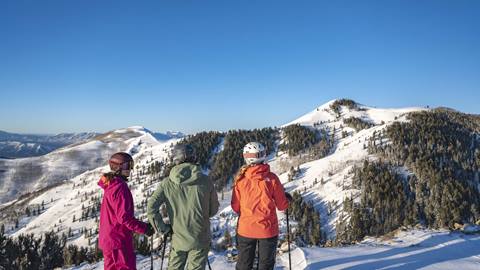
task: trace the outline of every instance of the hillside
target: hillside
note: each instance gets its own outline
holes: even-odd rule
[[[17,134],[0,131],[0,158],[21,158],[45,155],[57,149],[71,144],[78,143],[88,140],[99,134],[97,133],[65,133],[54,135],[39,135]]]
[[[0,159],[0,204],[13,200],[23,195],[60,183],[65,180],[70,179],[86,171],[94,169],[105,163],[112,153],[117,151],[133,149],[140,144],[147,144],[152,146],[158,143],[151,133],[142,127],[133,127],[122,129],[95,136],[91,139],[84,142],[71,145],[61,148],[43,156],[17,159]]]
[[[169,151],[175,143],[191,143],[198,148],[199,162],[214,181],[222,201],[222,208],[212,220],[214,238],[212,260],[216,264],[231,266],[224,258],[226,254],[223,247],[229,244],[227,235],[234,236],[237,217],[229,207],[231,178],[241,165],[241,149],[246,141],[257,140],[267,145],[271,170],[278,174],[287,191],[293,193],[295,200],[291,207],[293,234],[297,246],[295,258],[300,269],[315,269],[319,257],[328,256],[334,262],[349,252],[358,255],[354,262],[382,260],[370,254],[390,250],[401,250],[407,253],[421,253],[421,249],[406,250],[393,242],[390,247],[382,247],[383,242],[372,246],[366,244],[343,249],[318,249],[314,246],[338,246],[360,242],[368,236],[381,236],[400,229],[411,231],[416,227],[426,228],[425,235],[435,235],[438,229],[453,229],[464,224],[478,222],[480,185],[478,175],[480,161],[477,118],[451,110],[418,108],[390,109],[373,108],[345,99],[329,102],[278,129],[234,130],[227,132],[203,132],[179,139],[160,142],[146,129],[135,127],[115,131],[96,137],[89,142],[52,152],[50,165],[60,163],[74,151],[83,157],[93,155],[96,159],[91,168],[84,167],[66,181],[40,183],[38,187],[50,187],[12,204],[2,210],[7,235],[16,236],[31,233],[38,236],[49,231],[67,235],[68,243],[94,248],[101,192],[96,183],[101,173],[108,169],[103,164],[114,148],[132,153],[136,164],[130,184],[136,205],[136,215],[145,220],[146,200],[169,169]],[[433,249],[446,247],[448,238],[446,233],[428,245]],[[454,234],[456,240],[464,241],[467,247],[475,246],[477,239]],[[281,220],[281,242],[285,237],[286,227],[283,213],[278,213]],[[434,190],[434,186],[440,186],[445,195],[439,199]],[[438,175],[440,180],[443,172],[449,181],[437,182],[431,175]],[[136,243],[141,246],[144,254],[148,246],[140,237]],[[423,236],[414,232],[414,237],[409,240],[412,244],[416,235],[419,243]],[[400,258],[397,264],[408,263],[409,254],[403,262]],[[431,260],[440,260],[441,251]],[[285,258],[280,257],[278,264],[283,266]],[[430,205],[437,205],[436,212],[431,211]],[[448,270],[449,262],[439,268]],[[430,159],[436,162],[422,164]],[[475,264],[467,264],[467,269]]]

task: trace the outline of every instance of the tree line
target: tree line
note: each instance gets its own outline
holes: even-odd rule
[[[87,248],[83,247],[79,248],[74,245],[66,245],[67,241],[67,235],[63,234],[59,236],[53,231],[47,232],[37,239],[33,234],[21,235],[15,238],[6,237],[3,225],[0,230],[0,269],[19,269],[24,270],[53,269],[57,267],[76,265],[85,261],[90,262],[95,262],[101,259],[102,255],[97,248]]]

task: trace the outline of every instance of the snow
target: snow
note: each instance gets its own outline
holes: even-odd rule
[[[321,159],[308,162],[302,161],[301,157],[291,157],[284,153],[279,153],[268,161],[272,170],[277,173],[285,188],[288,192],[299,191],[307,201],[312,201],[317,209],[321,214],[322,229],[326,232],[329,239],[336,238],[335,225],[341,213],[341,207],[345,198],[357,197],[359,190],[351,189],[352,178],[351,171],[353,167],[362,165],[364,160],[376,160],[376,156],[369,155],[367,149],[364,148],[374,133],[378,133],[392,123],[400,121],[406,121],[406,113],[425,110],[424,108],[415,107],[399,109],[379,109],[357,104],[357,108],[352,109],[342,106],[341,113],[339,117],[331,110],[330,105],[337,100],[332,100],[301,117],[285,125],[299,124],[313,128],[325,129],[336,132],[335,136],[336,144],[331,154]],[[343,120],[351,117],[355,117],[374,124],[372,127],[358,131],[358,132],[344,124]],[[300,174],[292,181],[288,183],[288,170],[291,166],[300,168]],[[408,174],[407,168],[397,168],[400,173]],[[334,211],[329,215],[328,210],[330,204]],[[342,135],[344,131],[349,134],[344,139]],[[320,184],[322,178],[325,185]]]
[[[480,269],[480,235],[466,235],[441,231],[413,230],[400,233],[390,241],[366,241],[354,246],[335,248],[296,248],[293,264],[300,267],[295,269],[354,269],[359,270],[384,269]]]
[[[95,230],[98,227],[93,218],[85,221],[78,221],[82,212],[82,204],[86,207],[91,205],[90,198],[96,195],[102,197],[102,190],[98,187],[97,183],[102,173],[110,171],[106,165],[93,170],[89,170],[56,187],[45,192],[31,200],[28,204],[34,208],[44,202],[46,209],[40,215],[32,217],[24,217],[19,220],[19,229],[13,231],[8,229],[12,224],[6,226],[7,230],[6,233],[12,236],[17,236],[20,234],[32,233],[39,235],[52,230],[60,230],[59,233],[67,232],[67,228],[71,228],[74,236],[69,238],[69,242],[81,246],[89,246],[88,240],[80,232],[82,228]],[[141,167],[147,164],[149,159],[160,160],[167,158],[169,153],[170,146],[179,140],[175,139],[162,143],[156,142],[154,138],[149,135],[147,136],[141,136],[132,140],[127,148],[133,149],[134,145],[139,153],[133,156],[137,166]],[[145,199],[145,195],[142,191],[139,184],[132,187],[132,193],[134,198],[134,202],[138,203]],[[137,174],[133,174],[130,182],[134,182]],[[84,194],[87,194],[87,200],[84,200]],[[73,216],[78,220],[73,222]],[[139,144],[140,140],[145,143]],[[154,186],[148,187],[153,190]],[[143,180],[140,184],[144,184]]]
[[[304,115],[301,117],[291,122],[290,122],[283,126],[283,127],[294,124],[309,125],[313,125],[313,123],[321,122],[334,121],[336,117],[335,116],[334,111],[333,113],[330,109],[330,105],[334,103],[337,100],[332,100],[317,108],[313,111]]]
[[[291,251],[292,268],[297,270],[336,269],[364,270],[381,269],[428,269],[445,270],[456,269],[469,270],[480,269],[480,235],[466,235],[455,232],[422,230],[416,229],[412,230],[399,232],[396,236],[389,240],[369,239],[357,245],[337,248],[321,248],[317,247],[301,248],[296,248]],[[220,269],[224,270],[235,269],[235,263],[231,263],[226,260],[224,254],[210,252],[209,260],[213,269]],[[137,256],[137,269],[142,270],[150,270],[150,257]],[[276,269],[288,269],[288,253],[277,255]],[[87,269],[103,270],[103,262],[97,264],[68,268],[74,270]],[[156,270],[160,267],[161,258],[154,254],[154,266]],[[166,269],[169,257],[165,257],[164,269]]]
[[[360,118],[375,124],[387,123],[395,121],[401,121],[408,112],[427,110],[424,108],[416,107],[396,109],[390,108],[382,109],[370,107],[359,104],[357,104],[358,108],[354,109],[343,107],[342,108],[341,118],[344,119],[352,117]],[[298,124],[308,126],[313,126],[313,124],[323,122],[333,122],[339,120],[334,112],[329,107],[337,100],[332,100],[299,118],[283,126]]]
[[[97,133],[66,133],[54,135],[39,135],[17,134],[4,132],[0,131],[0,156],[3,156],[11,158],[15,158],[37,156],[43,155],[48,153],[63,146],[86,141],[98,135]]]
[[[359,191],[351,188],[352,175],[351,170],[355,165],[359,165],[366,159],[375,160],[376,156],[369,155],[364,146],[373,135],[396,121],[406,121],[405,114],[409,112],[424,110],[423,108],[389,109],[379,109],[359,105],[359,109],[342,108],[340,118],[329,107],[334,100],[286,125],[297,124],[336,131],[336,144],[330,155],[318,160],[309,161],[280,152],[271,155],[268,160],[273,172],[278,174],[287,191],[299,191],[306,201],[311,201],[321,214],[322,228],[330,239],[336,238],[335,225],[342,213],[343,199],[357,196]],[[68,241],[81,246],[88,246],[90,241],[78,232],[83,228],[94,229],[98,226],[93,219],[73,222],[73,216],[81,217],[82,203],[87,206],[92,203],[83,200],[84,193],[101,196],[101,191],[96,183],[102,172],[108,171],[104,161],[114,148],[134,154],[135,167],[149,166],[150,162],[166,160],[173,145],[181,139],[159,141],[157,136],[141,126],[134,126],[100,135],[88,142],[57,150],[43,157],[12,161],[8,164],[15,169],[32,162],[39,162],[45,168],[47,176],[62,166],[73,166],[73,171],[68,175],[63,175],[62,184],[43,192],[27,202],[32,207],[40,205],[43,200],[46,209],[39,216],[31,217],[23,216],[19,221],[20,229],[10,230],[11,224],[7,224],[7,234],[14,236],[24,233],[38,234],[60,227],[60,233],[71,227],[74,234]],[[466,227],[465,232],[432,231],[419,229],[400,231],[390,239],[381,239],[369,238],[357,245],[335,248],[301,247],[292,250],[292,269],[450,269],[454,267],[462,269],[480,269],[480,236],[476,234],[478,227]],[[211,227],[214,237],[214,245],[220,243],[226,229],[234,238],[237,216],[230,207],[231,192],[225,192],[220,203],[220,211],[211,220]],[[135,204],[147,199],[144,191],[153,191],[159,181],[148,182],[156,177],[140,177],[135,171],[131,178],[130,184]],[[227,261],[225,252],[211,252],[209,259],[213,269],[234,269],[235,264]],[[358,117],[375,125],[357,132],[343,124],[343,118]],[[23,186],[11,182],[11,175],[0,188],[0,202],[6,202],[5,197],[12,189],[22,190]],[[137,269],[150,269],[150,257],[137,256]],[[277,269],[288,269],[288,254],[282,254],[277,257]],[[279,211],[280,240],[284,237],[286,231],[285,216]],[[76,153],[75,159],[86,162],[93,159],[91,167],[80,164],[72,164],[67,156]],[[39,188],[52,184],[44,175],[31,185]],[[300,168],[300,172],[292,181],[288,182],[288,169],[292,166]],[[86,264],[70,269],[103,269],[103,262],[90,265]],[[213,153],[218,153],[223,151],[223,138]],[[154,264],[157,270],[160,265],[160,258],[156,254]],[[410,173],[407,168],[398,168],[398,172],[405,175]],[[145,220],[145,214],[140,213],[137,208],[136,216]],[[341,136],[344,131],[348,132],[348,137]],[[295,222],[291,222],[292,227],[296,226]],[[6,196],[13,200],[14,196]]]
[[[14,159],[0,159],[0,171],[4,171],[0,175],[2,181],[0,181],[0,203],[5,203],[16,198],[21,195],[41,189],[64,181],[72,178],[88,170],[92,170],[104,164],[111,154],[115,152],[129,150],[141,141],[145,144],[152,146],[160,144],[151,134],[141,127],[132,127],[111,132],[98,136],[91,140],[80,144],[76,144],[61,148],[43,156],[37,157]]]

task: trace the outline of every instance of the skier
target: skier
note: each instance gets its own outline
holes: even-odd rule
[[[248,270],[252,269],[257,246],[258,245],[259,264],[257,269],[265,270],[274,268],[279,229],[276,208],[281,211],[287,210],[288,202],[291,197],[284,189],[277,176],[270,171],[269,165],[264,163],[266,156],[265,147],[260,143],[256,142],[252,142],[245,145],[243,152],[243,156],[246,163],[239,171],[235,178],[231,204],[232,209],[239,215],[237,230],[237,248],[239,253],[236,268],[238,270]]]
[[[109,163],[111,172],[104,174],[101,178],[98,184],[104,191],[100,213],[99,238],[99,247],[102,249],[104,258],[104,270],[136,270],[136,257],[134,252],[133,239],[133,232],[150,236],[154,234],[154,229],[150,224],[139,221],[134,216],[134,205],[132,195],[127,184],[128,178],[133,167],[133,159],[128,153],[120,152],[111,156]]]
[[[147,214],[150,222],[156,230],[164,234],[173,233],[172,236],[171,248],[168,265],[169,270],[179,269],[183,270],[188,261],[187,269],[205,269],[207,261],[211,238],[210,225],[210,218],[218,212],[219,204],[217,194],[213,184],[206,175],[203,174],[199,165],[195,164],[196,157],[194,148],[190,145],[177,145],[173,151],[173,160],[176,165],[172,168],[168,177],[162,180],[157,189],[149,200],[147,207]],[[159,209],[165,202],[170,224],[165,224]]]

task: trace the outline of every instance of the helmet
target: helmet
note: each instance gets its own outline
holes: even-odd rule
[[[196,155],[195,150],[192,145],[186,144],[178,144],[174,147],[173,152],[173,161],[176,165],[187,162],[193,163],[196,159]]]
[[[261,143],[255,142],[251,142],[247,144],[246,144],[244,148],[243,149],[243,156],[247,165],[254,164],[258,164],[263,162],[266,158],[266,152],[265,148]]]
[[[132,170],[134,165],[133,157],[129,154],[124,152],[118,152],[111,156],[109,160],[109,164],[111,171],[118,172],[125,170]]]

